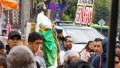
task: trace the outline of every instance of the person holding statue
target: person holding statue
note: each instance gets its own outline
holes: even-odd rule
[[[40,32],[38,33],[42,35],[44,39],[42,45],[44,54],[44,58],[46,62],[48,68],[56,68],[57,66],[57,51],[58,51],[56,43],[54,37],[55,36],[54,33],[51,21],[50,20],[45,14],[46,10],[47,10],[46,6],[44,2],[40,3],[37,5],[37,13],[38,11],[37,21],[35,29],[36,32]]]

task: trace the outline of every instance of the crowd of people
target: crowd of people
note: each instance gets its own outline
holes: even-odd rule
[[[72,49],[72,45],[73,41],[71,37],[72,36],[63,36],[63,30],[61,29],[55,29],[55,30],[57,34],[58,44],[57,48],[59,49],[55,51],[59,54],[55,57],[57,57],[57,62],[55,59],[54,62],[53,66],[52,64],[50,67],[46,64],[48,64],[45,59],[46,59],[43,47],[44,46],[43,41],[45,40],[43,36],[37,32],[33,32],[29,33],[28,40],[28,41],[22,39],[26,37],[24,35],[24,37],[17,31],[11,31],[8,36],[7,43],[7,45],[3,45],[5,44],[1,41],[0,42],[0,67],[3,68],[106,68],[106,56],[108,40],[107,38],[103,39],[99,38],[94,39],[96,40],[91,41],[91,40],[87,43],[85,48],[79,53]],[[115,68],[119,68],[120,66],[120,45],[119,41],[117,41],[115,47],[116,45],[115,52]],[[46,53],[49,54],[49,53],[50,52]]]
[[[26,41],[26,36],[22,35],[17,31],[12,31],[10,32],[6,41],[7,43],[7,45],[3,45],[5,44],[1,41],[0,42],[0,68],[106,68],[106,56],[108,40],[107,38],[103,39],[99,38],[97,38],[94,40],[89,40],[84,49],[80,52],[79,53],[74,50],[72,46],[73,42],[72,37],[70,36],[63,36],[63,30],[61,29],[55,29],[50,20],[46,15],[45,17],[46,7],[44,3],[39,3],[37,6],[37,12],[39,13],[37,17],[37,21],[35,29],[35,31],[30,33]],[[115,56],[115,68],[119,68],[120,66],[120,42],[118,41],[116,41]]]

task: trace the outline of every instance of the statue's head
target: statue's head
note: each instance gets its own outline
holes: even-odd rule
[[[42,2],[38,4],[36,8],[38,13],[40,13],[42,11],[46,12],[47,9],[45,4],[46,3]]]

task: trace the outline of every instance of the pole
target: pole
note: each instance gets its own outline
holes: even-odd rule
[[[0,35],[2,35],[2,12],[3,10],[1,4],[0,5]]]
[[[102,32],[102,20],[101,22],[101,34]]]
[[[115,51],[115,47],[116,43],[115,45],[116,41],[117,28],[118,14],[118,5],[119,1],[117,0],[111,0],[111,6],[110,19],[109,18],[110,24],[110,26],[109,30],[110,28],[109,33],[109,43],[107,53],[107,68],[114,68],[114,63]],[[113,24],[113,22],[114,22],[114,23]]]
[[[22,0],[21,3],[22,10],[21,13],[21,31],[23,35],[24,33],[24,0]]]

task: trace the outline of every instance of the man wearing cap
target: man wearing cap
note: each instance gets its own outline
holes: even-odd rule
[[[15,46],[20,45],[21,40],[21,36],[19,32],[15,31],[11,31],[8,36],[7,44],[9,45],[6,45],[6,54],[8,54],[11,49]]]
[[[0,52],[5,53],[5,47],[2,41],[0,41]]]

